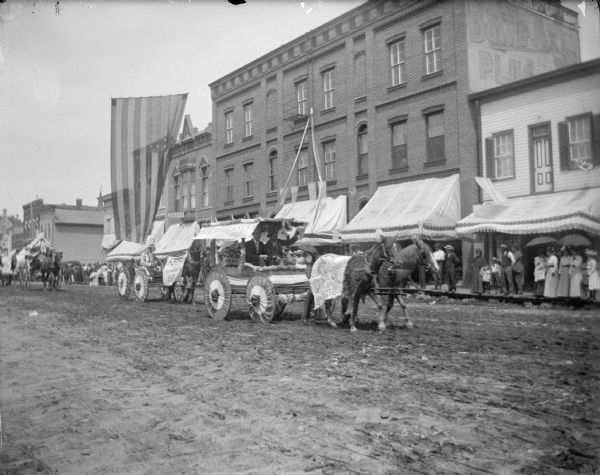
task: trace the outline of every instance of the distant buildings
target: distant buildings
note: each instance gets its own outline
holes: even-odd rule
[[[20,248],[24,246],[23,225],[22,221],[16,216],[7,216],[7,209],[3,209],[2,214],[0,217],[0,256],[6,256],[10,254],[12,250]]]

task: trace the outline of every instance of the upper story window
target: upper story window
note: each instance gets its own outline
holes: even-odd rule
[[[248,163],[243,166],[244,170],[244,185],[245,197],[253,196],[253,163]]]
[[[181,185],[182,181],[181,179],[181,175],[177,175],[173,177],[174,185],[175,198],[174,209],[175,211],[179,211],[182,210],[182,190]]]
[[[594,160],[592,134],[593,121],[592,114],[589,113],[568,118],[566,121],[558,124],[560,153],[561,169],[565,170],[578,168],[590,170],[594,165]],[[594,119],[598,120],[599,116],[595,116]]]
[[[408,168],[407,151],[407,121],[397,122],[398,123],[391,124],[392,149],[391,160],[391,168],[394,169]]]
[[[276,149],[270,152],[268,159],[269,173],[269,191],[273,191],[277,190],[277,159],[278,155]]]
[[[225,113],[225,118],[226,138],[226,144],[229,144],[233,143],[233,111],[228,111],[230,112]]]
[[[303,147],[300,152],[298,159],[298,186],[303,186],[308,184],[309,180],[309,174],[308,153],[308,149]]]
[[[445,160],[445,143],[444,120],[444,114],[442,110],[441,112],[433,113],[426,115],[427,139],[427,162],[433,162],[441,161]]]
[[[330,69],[322,73],[323,93],[323,111],[334,107],[334,89],[335,69]]]
[[[226,193],[225,201],[228,202],[233,201],[234,198],[233,193],[234,192],[232,178],[233,180],[233,168],[225,170],[225,189]]]
[[[357,137],[358,161],[358,175],[364,175],[368,173],[368,129],[366,124],[362,124],[359,128]]]
[[[253,118],[252,103],[251,103],[244,105],[244,122],[245,128],[244,133],[244,137],[250,137],[252,134],[252,126]]]
[[[431,74],[442,70],[441,46],[441,27],[439,24],[423,30],[424,40],[425,66],[425,70],[426,74]]]
[[[323,144],[324,159],[325,171],[325,180],[327,181],[336,179],[336,160],[335,141],[328,141]]]
[[[300,115],[308,115],[308,104],[307,85],[307,81],[305,80],[300,82],[296,83],[297,107],[297,113]]]
[[[200,182],[201,204],[202,207],[208,207],[210,203],[209,196],[209,170],[208,166],[205,166],[200,169]]]
[[[403,83],[406,81],[405,76],[405,40],[401,39],[392,43],[389,46],[391,74],[391,86],[395,86]]]
[[[490,178],[499,179],[513,178],[515,175],[514,148],[513,131],[509,130],[494,134],[491,138],[486,140],[486,148],[488,175]]]

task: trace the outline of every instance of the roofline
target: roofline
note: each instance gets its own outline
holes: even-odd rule
[[[585,62],[581,62],[555,70],[529,77],[523,79],[499,86],[470,94],[467,96],[469,101],[488,101],[511,95],[515,92],[526,92],[533,89],[591,75],[596,73],[600,73],[600,58],[596,58]]]
[[[275,55],[281,51],[287,50],[292,45],[308,34],[315,34],[339,22],[343,22],[345,19],[354,15],[360,10],[371,7],[373,3],[373,0],[366,0],[365,2],[343,14],[336,17],[321,25],[307,31],[303,34],[257,58],[250,62],[245,64],[210,83],[208,85],[211,89],[217,84],[244,71],[265,60],[269,57]]]

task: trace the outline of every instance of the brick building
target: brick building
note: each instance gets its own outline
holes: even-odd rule
[[[102,257],[101,247],[103,236],[103,209],[98,206],[84,206],[81,199],[77,199],[75,205],[57,204],[44,204],[43,199],[38,199],[23,205],[25,234],[28,239],[34,238],[38,232],[43,233],[44,237],[57,249],[63,252],[63,261],[76,260],[86,263],[99,262]]]

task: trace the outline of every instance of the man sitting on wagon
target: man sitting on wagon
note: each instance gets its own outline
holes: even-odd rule
[[[252,232],[253,239],[245,242],[245,261],[256,266],[262,266],[266,265],[265,259],[260,256],[268,255],[265,246],[265,245],[260,239],[261,235],[261,231],[257,228]]]

